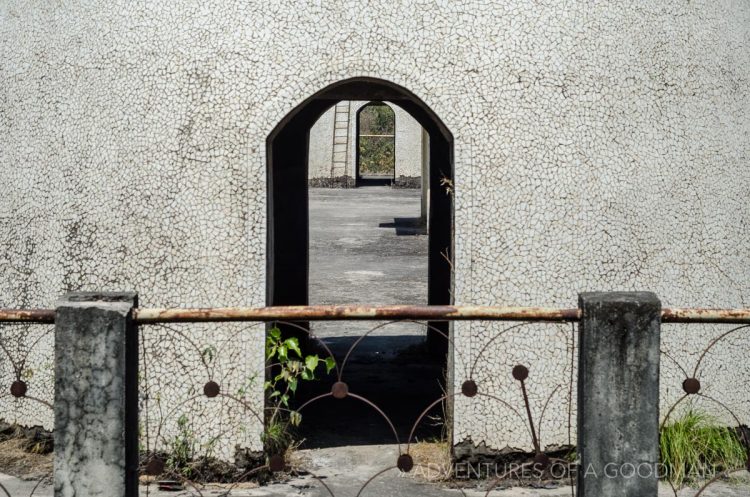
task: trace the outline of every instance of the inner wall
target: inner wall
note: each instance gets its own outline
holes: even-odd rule
[[[313,187],[328,187],[363,186],[357,183],[357,139],[358,133],[357,120],[360,109],[372,102],[368,100],[344,100],[337,103],[325,112],[311,128],[309,143],[309,184]],[[430,140],[419,123],[406,111],[392,102],[385,101],[395,113],[395,165],[394,184],[399,187],[417,188],[422,186],[423,162],[429,159],[426,148]],[[337,140],[341,142],[343,137],[347,137],[344,143],[336,143]],[[348,118],[342,119],[344,109]],[[425,210],[426,204],[421,209]]]

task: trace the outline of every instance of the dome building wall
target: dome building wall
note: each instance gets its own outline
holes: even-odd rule
[[[226,0],[169,4],[93,1],[84,3],[4,2],[0,5],[0,245],[0,307],[52,307],[63,292],[73,290],[136,290],[142,306],[262,306],[266,299],[266,141],[273,128],[302,101],[334,82],[357,77],[381,78],[407,89],[428,104],[454,137],[454,303],[576,307],[578,292],[596,290],[652,290],[666,306],[749,307],[750,294],[750,166],[750,4],[739,2],[644,1],[638,9],[623,3],[505,2],[310,2],[303,8],[291,4]],[[574,380],[575,338],[569,327],[538,325],[510,331],[483,351],[484,344],[504,327],[500,324],[462,323],[454,327],[453,384],[459,391],[469,363],[480,363],[479,388],[516,406],[520,399],[509,369],[516,363],[528,364],[531,410],[539,414],[551,397],[541,428],[546,445],[568,442],[568,384]],[[262,326],[143,327],[145,378],[173,406],[191,397],[211,375],[230,391],[246,388],[246,404],[262,410],[262,382],[251,381],[263,372]],[[529,449],[525,424],[490,400],[457,398],[453,408],[453,442]],[[223,434],[218,452],[229,457],[235,443],[259,449],[260,424],[244,408],[197,399],[185,405],[201,438]],[[710,390],[737,412],[750,413],[750,394],[735,388],[750,372],[744,353],[750,342],[739,335],[704,361]],[[663,348],[690,370],[701,350],[727,327],[664,325]],[[0,418],[51,427],[51,414],[30,401],[1,397]],[[662,363],[663,407],[681,395],[679,367]],[[52,395],[52,368],[38,367],[29,383],[30,393]],[[34,364],[49,364],[54,346],[49,334],[33,346]],[[0,363],[0,382],[5,386],[14,375],[7,361]],[[216,349],[210,369],[202,365],[203,350]],[[19,333],[14,351],[33,344]],[[158,425],[158,409],[151,403],[152,425]],[[219,423],[200,423],[207,415]]]

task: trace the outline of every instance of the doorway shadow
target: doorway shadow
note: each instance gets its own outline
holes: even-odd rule
[[[349,392],[365,399],[382,411],[383,416],[373,406],[351,396],[341,399],[330,396],[312,402],[303,409],[299,435],[303,441],[301,448],[315,448],[359,445],[396,444],[395,428],[400,443],[406,444],[413,427],[423,410],[443,395],[440,378],[444,376],[444,361],[429,359],[425,337],[421,335],[393,336],[368,336],[353,350],[344,368],[342,378],[349,388]],[[415,429],[412,441],[429,439],[434,440],[443,437],[443,407],[439,402]],[[337,378],[334,370],[331,374],[312,382],[306,382],[299,387],[298,400],[303,401],[329,392]],[[341,368],[344,357],[359,337],[355,336],[323,338]],[[321,350],[319,356],[324,357],[326,353]],[[393,424],[392,429],[385,417]]]
[[[378,177],[376,176],[359,176],[356,181],[357,187],[380,186],[392,186],[394,182],[393,176]]]
[[[394,218],[393,223],[380,223],[379,228],[394,228],[397,236],[406,236],[427,235],[427,227],[423,218],[415,217],[409,218]]]

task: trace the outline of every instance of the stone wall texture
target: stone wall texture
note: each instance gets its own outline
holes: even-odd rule
[[[441,118],[454,137],[455,181],[455,303],[575,306],[579,290],[651,290],[668,306],[750,306],[750,167],[750,3],[725,0],[645,0],[638,2],[583,2],[406,0],[278,2],[243,0],[160,2],[101,1],[51,2],[0,1],[0,306],[51,306],[63,292],[73,290],[137,290],[143,306],[261,305],[265,302],[266,137],[298,103],[328,85],[347,78],[366,76],[389,80],[415,93]],[[498,448],[531,446],[525,423],[497,398],[520,409],[520,392],[509,371],[518,362],[529,366],[527,385],[544,446],[570,440],[568,399],[575,361],[575,337],[570,326],[524,325],[497,335],[507,325],[476,323],[455,326],[455,383],[473,372],[480,390],[495,397],[456,398],[453,437]],[[160,392],[158,410],[149,396],[150,430],[186,409],[200,437],[221,436],[220,450],[228,454],[235,442],[258,447],[259,422],[245,407],[261,409],[261,384],[250,380],[263,368],[259,326],[174,326],[142,328],[146,386]],[[748,419],[750,396],[736,387],[750,377],[747,334],[732,334],[701,361],[704,389]],[[682,368],[692,371],[703,348],[727,327],[669,326],[663,326],[662,347],[675,360],[663,362],[662,395],[664,407],[681,395]],[[20,337],[8,346],[11,355],[31,350],[29,394],[51,395],[52,335],[35,329],[39,340],[6,326],[1,333]],[[52,414],[33,400],[0,397],[0,417],[50,425]],[[243,392],[246,403],[210,402],[198,394],[209,376],[230,393]],[[15,371],[3,358],[0,369],[3,393]],[[217,423],[202,423],[200,416],[216,416]]]

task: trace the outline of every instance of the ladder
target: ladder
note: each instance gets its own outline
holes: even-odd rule
[[[350,123],[351,101],[339,101],[335,106],[332,152],[331,171],[331,179],[334,180],[338,177],[343,177],[348,175],[349,130]]]

